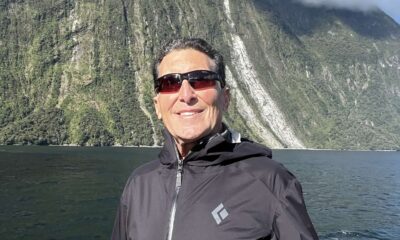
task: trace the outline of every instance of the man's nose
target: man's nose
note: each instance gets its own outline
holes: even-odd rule
[[[179,91],[179,100],[188,104],[193,104],[195,101],[197,97],[195,91],[190,84],[188,80],[183,80],[182,83],[181,87]]]

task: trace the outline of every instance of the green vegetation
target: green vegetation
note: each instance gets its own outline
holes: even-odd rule
[[[2,134],[0,137],[0,142],[7,144],[25,144],[48,145],[58,145],[66,143],[68,137],[68,133],[65,127],[65,118],[61,109],[53,109],[49,110],[40,108],[36,111],[24,118],[24,119],[13,122],[2,129]]]
[[[368,14],[317,8],[310,8],[288,0],[256,0],[248,1],[230,0],[230,7],[235,28],[231,29],[224,11],[223,1],[200,0],[154,1],[47,0],[29,1],[0,1],[0,144],[70,144],[100,146],[116,145],[148,145],[161,144],[161,124],[155,116],[152,100],[153,94],[151,70],[151,63],[160,45],[168,39],[178,36],[193,36],[205,38],[222,51],[228,65],[251,106],[238,106],[235,100],[224,119],[231,127],[240,131],[246,136],[258,141],[264,140],[239,113],[242,107],[252,107],[260,119],[262,114],[238,78],[238,70],[231,60],[231,45],[230,32],[240,36],[245,45],[248,54],[264,88],[274,99],[298,138],[304,142],[306,147],[346,149],[395,149],[400,147],[400,27],[380,11]],[[158,137],[153,138],[154,131]]]

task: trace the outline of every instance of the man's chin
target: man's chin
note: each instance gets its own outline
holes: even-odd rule
[[[198,142],[199,140],[203,138],[203,136],[199,135],[201,136],[193,136],[188,138],[188,137],[183,138],[181,137],[176,137],[175,139],[177,143],[177,144],[184,145],[194,144]]]
[[[177,144],[184,145],[188,145],[197,143],[199,140],[205,137],[210,134],[211,134],[211,131],[204,131],[206,132],[191,133],[187,133],[181,134],[174,136],[175,140],[176,140]]]

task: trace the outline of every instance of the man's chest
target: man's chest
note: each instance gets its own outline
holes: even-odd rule
[[[245,176],[239,172],[232,172],[200,174],[183,173],[182,184],[177,196],[175,190],[176,177],[172,175],[160,175],[158,180],[153,179],[146,184],[142,184],[135,192],[136,202],[132,202],[131,223],[134,235],[141,237],[133,239],[167,239],[168,233],[172,233],[172,238],[177,240],[184,239],[257,239],[270,235],[274,213],[274,206],[267,191],[261,182]]]

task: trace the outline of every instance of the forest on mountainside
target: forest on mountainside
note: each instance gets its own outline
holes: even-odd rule
[[[400,26],[382,11],[360,12],[305,6],[290,0],[261,0],[243,1],[235,0],[165,1],[61,0],[23,1],[1,0],[0,8],[0,144],[24,144],[57,145],[70,144],[96,146],[125,145],[162,145],[162,125],[154,113],[152,98],[153,94],[151,64],[161,44],[174,37],[203,37],[223,53],[227,64],[228,82],[233,85],[231,106],[224,119],[228,125],[255,140],[276,148],[296,147],[346,149],[398,149],[400,145]],[[248,80],[254,80],[264,94],[258,97]],[[252,79],[242,75],[250,71]]]

